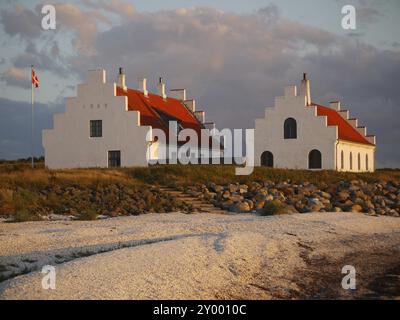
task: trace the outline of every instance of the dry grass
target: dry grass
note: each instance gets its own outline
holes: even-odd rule
[[[198,183],[205,184],[212,182],[217,184],[261,182],[266,181],[301,183],[307,181],[321,187],[341,181],[360,179],[368,182],[400,180],[400,170],[379,170],[374,173],[342,173],[331,171],[287,170],[256,167],[253,174],[248,176],[235,176],[235,167],[227,165],[167,165],[144,168],[130,168],[113,170],[109,169],[93,169],[49,170],[45,169],[43,163],[39,163],[35,169],[31,169],[28,162],[9,162],[0,164],[0,215],[14,215],[17,221],[37,220],[50,212],[58,214],[74,214],[80,213],[82,219],[95,219],[96,213],[111,212],[118,214],[134,214],[148,210],[156,210],[160,212],[173,210],[173,199],[147,199],[144,192],[150,189],[150,185],[163,185],[184,188]],[[140,204],[140,208],[135,208],[136,204]],[[163,203],[161,207],[156,206]]]
[[[156,183],[175,187],[192,185],[195,183],[204,183],[213,182],[217,184],[238,183],[249,183],[255,181],[259,182],[268,180],[278,182],[290,180],[294,183],[301,183],[305,181],[318,185],[335,183],[341,181],[349,181],[359,179],[368,182],[400,180],[400,170],[392,170],[388,169],[382,170],[378,170],[373,173],[343,173],[327,170],[318,171],[300,170],[275,169],[260,167],[256,167],[251,175],[245,176],[239,176],[235,175],[235,166],[223,165],[164,165],[155,167],[126,169],[136,179],[148,183]]]

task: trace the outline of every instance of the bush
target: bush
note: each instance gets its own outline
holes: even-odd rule
[[[263,209],[260,210],[260,214],[263,216],[276,215],[285,213],[284,212],[284,207],[281,202],[277,201],[278,200],[274,200],[266,203]]]
[[[96,210],[93,208],[89,208],[82,211],[79,217],[80,220],[96,220],[98,216],[97,210]]]
[[[39,215],[36,214],[32,212],[27,209],[23,209],[19,210],[15,213],[13,222],[19,222],[34,221],[38,221],[42,220]]]

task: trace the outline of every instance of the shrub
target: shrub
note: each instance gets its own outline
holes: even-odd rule
[[[14,218],[13,222],[19,222],[34,221],[38,221],[42,220],[40,216],[33,212],[28,209],[20,209],[22,210],[18,210],[14,215]]]
[[[283,214],[284,212],[284,207],[281,202],[280,202],[276,200],[273,200],[266,203],[263,209],[260,210],[260,214],[263,216],[274,215]]]
[[[97,210],[96,210],[93,208],[88,208],[84,210],[83,210],[80,215],[79,218],[81,220],[96,220],[98,216]]]

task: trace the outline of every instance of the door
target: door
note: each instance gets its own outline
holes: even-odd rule
[[[122,166],[121,165],[121,154],[120,150],[114,150],[108,152],[108,167],[113,168]]]

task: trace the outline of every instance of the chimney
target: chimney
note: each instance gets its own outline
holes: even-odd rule
[[[148,97],[147,83],[147,79],[145,78],[139,78],[139,90],[142,91],[145,97]]]
[[[161,78],[160,76],[159,81],[157,85],[157,89],[160,96],[164,99],[168,98],[167,97],[166,92],[166,86],[164,81],[162,77]]]
[[[310,86],[310,82],[307,76],[307,73],[303,73],[303,79],[301,82],[301,95],[305,96],[306,98],[306,105],[309,106],[311,105],[311,101]]]
[[[127,91],[127,88],[125,82],[125,75],[122,67],[120,67],[119,70],[118,81],[118,85],[125,91]]]

